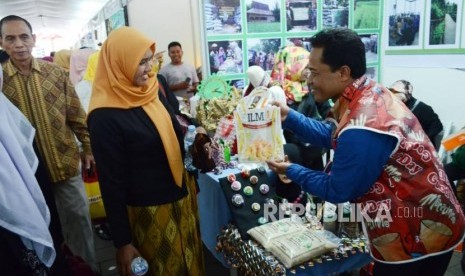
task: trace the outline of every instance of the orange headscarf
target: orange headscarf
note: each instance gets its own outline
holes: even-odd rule
[[[158,97],[158,83],[156,77],[152,76],[149,79],[148,85],[144,87],[135,86],[133,83],[133,78],[141,60],[148,48],[155,52],[155,43],[135,29],[130,27],[122,27],[112,31],[103,45],[99,57],[89,109],[89,114],[94,110],[99,108],[106,107],[119,108],[126,109],[138,107],[142,107],[154,124],[157,129],[162,141],[176,185],[182,187],[182,176],[184,168],[182,158],[181,150],[172,123],[170,115]]]

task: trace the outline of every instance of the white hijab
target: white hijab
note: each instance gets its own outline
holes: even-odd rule
[[[19,110],[0,92],[0,137],[0,226],[18,235],[27,249],[34,250],[40,260],[49,268],[55,260],[56,253],[53,246],[53,241],[48,228],[50,221],[50,214],[42,193],[35,177],[38,161],[32,146],[35,130]],[[2,72],[0,65],[0,90],[1,92]]]

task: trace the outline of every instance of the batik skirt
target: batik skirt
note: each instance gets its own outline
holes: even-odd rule
[[[169,275],[179,276],[184,275],[205,275],[202,247],[202,243],[200,235],[199,219],[194,177],[185,171],[183,176],[183,180],[187,187],[189,195],[175,202],[154,206],[135,207],[133,206],[128,207],[129,219],[133,235],[133,243],[149,264],[149,275],[157,276],[162,275],[164,276]]]

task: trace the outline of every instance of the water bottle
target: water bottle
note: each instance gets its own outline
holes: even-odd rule
[[[148,264],[146,260],[144,258],[140,257],[137,257],[133,259],[131,263],[131,270],[132,274],[136,276],[140,276],[145,275],[148,271]]]
[[[184,139],[185,157],[185,166],[188,171],[192,171],[196,169],[195,168],[192,163],[193,163],[192,156],[190,150],[191,146],[192,146],[195,139],[196,133],[196,127],[193,125],[189,125]]]

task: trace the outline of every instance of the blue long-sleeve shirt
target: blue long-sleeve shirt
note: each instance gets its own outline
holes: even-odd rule
[[[301,185],[303,190],[311,194],[333,203],[340,203],[355,199],[360,196],[366,193],[379,177],[385,165],[397,144],[397,139],[390,135],[379,133],[364,129],[353,128],[343,131],[337,139],[337,148],[334,153],[333,162],[330,175],[320,171],[315,171],[296,164],[291,164],[287,169],[286,174],[288,178]],[[292,131],[304,142],[327,148],[332,148],[331,141],[332,125],[326,122],[317,121],[307,117],[291,109],[282,126]]]

